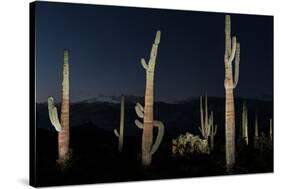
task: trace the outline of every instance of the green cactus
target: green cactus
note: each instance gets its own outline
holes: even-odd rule
[[[59,158],[57,161],[62,168],[64,167],[66,162],[69,158],[70,157],[69,146],[69,73],[68,54],[68,50],[64,50],[64,57],[63,72],[62,91],[61,112],[61,116],[60,118],[61,122],[59,121],[58,116],[57,109],[54,104],[54,100],[53,96],[48,98],[48,103],[49,117],[52,124],[59,133],[58,134],[58,154]]]
[[[245,142],[247,146],[248,144],[248,112],[246,103],[244,101],[243,105],[242,120],[242,138]]]
[[[225,148],[226,168],[228,173],[231,173],[233,167],[235,163],[235,117],[234,98],[233,91],[236,87],[238,83],[239,75],[240,52],[240,44],[236,42],[236,37],[231,38],[231,20],[229,15],[225,15],[225,52],[224,56],[225,74],[224,86],[225,88],[225,131],[226,143]],[[235,75],[233,79],[232,63],[235,57]]]
[[[119,140],[118,147],[119,152],[122,152],[123,148],[124,132],[124,96],[121,96],[121,104],[120,119],[120,123],[119,134],[117,130],[118,129],[114,129],[114,134],[115,132],[116,138],[117,136]]]
[[[139,103],[136,104],[135,109],[137,114],[139,118],[143,118],[143,123],[138,120],[135,120],[136,127],[143,129],[142,142],[142,165],[147,166],[151,164],[152,155],[156,152],[162,140],[164,133],[164,126],[162,122],[153,119],[153,90],[154,72],[156,61],[158,46],[160,42],[161,32],[157,31],[154,43],[151,50],[150,58],[147,64],[144,58],[141,59],[141,63],[143,67],[146,71],[146,82],[145,101],[145,105],[144,107]],[[158,127],[158,134],[156,138],[154,145],[153,143],[153,127]]]

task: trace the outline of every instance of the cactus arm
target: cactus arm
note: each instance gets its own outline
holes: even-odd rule
[[[200,96],[200,115],[201,123],[201,127],[199,127],[199,129],[203,136],[205,136],[204,131],[204,116],[203,109],[202,100],[202,96]]]
[[[120,137],[120,136],[117,130],[115,128],[114,130],[114,135],[115,133],[116,137]]]
[[[137,101],[137,104],[136,104],[141,111],[143,112],[144,110],[143,106],[139,103]]]
[[[143,123],[142,123],[138,120],[136,118],[135,123],[135,124],[138,128],[143,129]]]
[[[54,99],[53,97],[49,97],[48,99],[48,103],[49,117],[51,122],[54,127],[55,127],[56,131],[60,132],[62,130],[61,125],[59,121],[58,116],[57,109],[54,104]]]
[[[239,71],[240,55],[240,43],[237,43],[235,58],[235,72],[234,83],[234,87],[232,88],[236,88],[237,84],[238,84],[239,76]]]
[[[142,58],[141,61],[141,63],[144,69],[147,70],[148,65],[147,64],[144,58]]]
[[[207,137],[210,136],[211,132],[211,128],[212,130],[214,125],[213,126],[214,122],[213,124],[213,113],[212,111],[209,118],[208,127],[206,128],[207,132]]]
[[[204,129],[206,129],[206,133],[204,134],[208,135],[208,125],[207,127],[208,123],[209,122],[210,122],[209,118],[208,117],[208,104],[207,106],[208,101],[207,100],[207,96],[205,96],[205,124],[206,128]]]
[[[233,60],[235,56],[237,43],[236,41],[236,37],[234,36],[232,39],[232,45],[231,54],[228,60],[228,63],[231,63]]]
[[[156,119],[153,123],[154,126],[158,128],[158,132],[154,145],[153,145],[150,153],[153,154],[156,152],[159,146],[160,145],[164,135],[164,124],[160,121],[156,121]]]
[[[144,116],[143,107],[139,104],[141,103],[137,103],[135,107],[135,110],[139,118],[143,118]]]

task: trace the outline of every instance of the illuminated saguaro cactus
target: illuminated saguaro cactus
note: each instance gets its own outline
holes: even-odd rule
[[[231,38],[231,20],[229,15],[225,15],[225,52],[224,56],[225,74],[224,86],[225,88],[225,100],[226,98],[225,105],[225,138],[226,142],[225,147],[226,164],[227,172],[231,172],[232,169],[235,163],[235,117],[234,102],[233,89],[237,86],[239,75],[240,50],[240,44],[236,42],[236,37]],[[232,63],[235,57],[235,75],[233,79]]]
[[[48,101],[48,107],[50,120],[52,124],[58,132],[58,155],[59,157],[57,161],[60,165],[64,166],[66,162],[69,158],[69,73],[68,54],[68,50],[64,50],[64,55],[63,74],[62,89],[61,110],[61,114],[60,118],[61,122],[59,121],[58,116],[57,109],[54,104],[54,98],[49,96]]]
[[[199,129],[202,135],[206,140],[210,139],[210,146],[212,151],[214,147],[214,136],[216,135],[217,129],[217,125],[214,125],[213,114],[212,110],[209,117],[208,113],[208,105],[207,96],[205,96],[205,112],[203,108],[202,96],[200,96],[200,113],[201,123],[201,127],[199,127]],[[205,117],[204,115],[205,113]]]
[[[139,103],[136,104],[135,109],[138,117],[143,118],[143,124],[139,120],[135,120],[135,124],[140,128],[143,129],[142,140],[142,164],[145,166],[149,166],[151,163],[152,156],[158,148],[162,140],[164,133],[164,126],[162,122],[154,120],[153,115],[153,105],[154,103],[153,98],[154,98],[153,94],[153,90],[154,72],[156,61],[158,47],[160,40],[161,32],[157,31],[154,43],[153,43],[150,55],[149,63],[146,63],[145,59],[141,58],[141,63],[143,67],[146,71],[146,82],[145,101],[145,105],[144,107]],[[153,127],[158,127],[158,134],[156,138],[154,145],[153,143]]]
[[[243,103],[243,107],[242,118],[242,138],[245,142],[247,146],[248,144],[248,112],[246,104],[247,103]]]
[[[119,152],[122,152],[123,148],[123,144],[124,132],[124,96],[121,96],[121,104],[120,119],[120,123],[119,134],[117,130],[118,129],[114,129],[114,132],[116,136],[117,136],[119,140],[117,141],[119,141],[118,146]]]
[[[211,118],[209,118],[207,98],[207,96],[205,96],[205,113],[203,107],[202,96],[200,96],[200,113],[201,127],[200,125],[199,129],[203,137],[204,137],[207,141],[210,135],[211,122]]]

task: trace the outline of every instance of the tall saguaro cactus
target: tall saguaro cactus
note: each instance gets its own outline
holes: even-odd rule
[[[124,132],[124,96],[121,96],[121,104],[120,119],[120,123],[119,134],[118,132],[115,128],[114,131],[114,132],[116,136],[117,136],[119,140],[117,141],[119,141],[118,146],[119,152],[122,152],[123,148],[123,144]]]
[[[200,113],[201,123],[201,127],[199,127],[199,129],[203,137],[207,140],[210,138],[210,146],[212,150],[214,146],[214,136],[216,135],[217,129],[217,125],[214,125],[213,114],[212,110],[209,117],[208,113],[208,103],[207,96],[205,96],[205,112],[203,108],[202,96],[200,96]],[[204,115],[205,113],[205,117]]]
[[[145,101],[145,105],[144,107],[139,103],[136,104],[135,109],[138,117],[143,118],[143,124],[139,120],[135,120],[135,124],[140,128],[143,129],[142,140],[142,164],[145,166],[149,166],[151,163],[152,156],[158,148],[162,140],[164,133],[164,126],[162,122],[154,120],[153,115],[153,106],[154,102],[153,97],[154,99],[153,91],[154,71],[156,63],[157,52],[160,41],[161,32],[157,31],[154,43],[153,43],[150,55],[149,63],[146,63],[145,59],[141,58],[141,63],[143,67],[146,71],[146,82]],[[154,145],[153,143],[153,127],[158,127],[158,134],[156,138]]]
[[[52,124],[58,132],[58,155],[59,157],[58,162],[59,164],[64,166],[66,162],[69,158],[69,99],[70,101],[69,94],[69,73],[68,54],[68,50],[64,50],[64,56],[63,73],[62,90],[61,109],[61,113],[60,120],[59,122],[58,116],[57,109],[54,104],[54,98],[49,96],[48,101],[48,107],[50,120]]]
[[[248,139],[249,141],[248,136],[248,111],[245,101],[243,104],[242,120],[242,138],[245,142],[247,146],[248,144]]]
[[[236,42],[236,37],[231,38],[231,20],[229,15],[225,15],[225,52],[224,56],[225,74],[224,86],[225,88],[225,130],[226,146],[225,144],[226,158],[226,167],[228,172],[232,172],[231,171],[235,163],[235,117],[234,102],[233,89],[237,86],[239,75],[240,50],[240,44]],[[235,57],[235,75],[233,79],[232,63]]]

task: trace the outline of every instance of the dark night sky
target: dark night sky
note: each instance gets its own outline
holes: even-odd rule
[[[139,60],[143,57],[148,60],[152,43],[157,29],[161,30],[162,34],[158,54],[155,75],[155,100],[172,101],[182,100],[207,93],[210,96],[224,96],[224,64],[223,60],[224,52],[224,14],[213,13],[134,8],[84,5],[80,4],[71,4],[36,2],[36,33],[37,75],[36,84],[37,102],[46,102],[48,96],[54,96],[56,100],[60,102],[63,58],[63,48],[69,48],[71,102],[89,98],[101,94],[118,96],[122,94],[144,96],[145,84],[145,72]],[[273,17],[267,16],[239,15],[231,14],[232,22],[232,34],[236,35],[241,44],[240,76],[238,85],[234,92],[235,96],[251,98],[262,98],[273,95]]]

